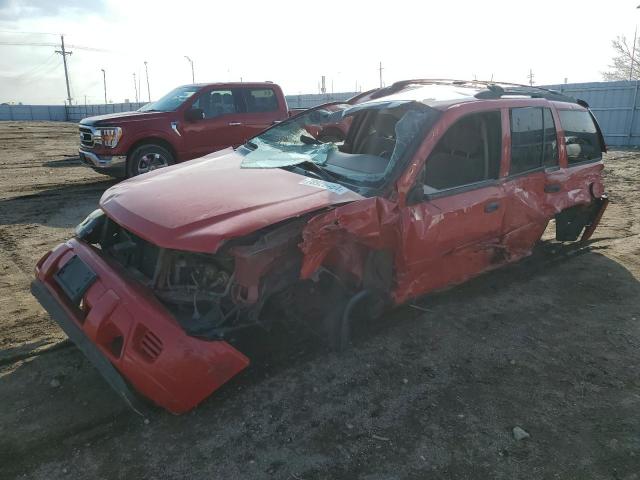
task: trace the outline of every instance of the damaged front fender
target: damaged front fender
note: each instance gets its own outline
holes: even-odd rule
[[[302,241],[299,246],[304,255],[300,275],[301,279],[308,279],[323,266],[331,266],[339,271],[351,274],[358,283],[362,281],[367,250],[382,250],[395,249],[397,242],[396,228],[398,216],[398,208],[396,203],[379,197],[373,197],[339,207],[311,219],[302,231]]]

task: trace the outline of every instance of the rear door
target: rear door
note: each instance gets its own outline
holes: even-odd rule
[[[267,86],[260,86],[258,87],[244,87],[241,89],[246,107],[246,115],[244,119],[244,129],[247,139],[257,135],[261,132],[275,123],[283,119],[284,106],[280,105],[279,97],[274,88]]]
[[[185,144],[190,152],[189,158],[195,158],[231,146],[237,146],[245,142],[246,133],[243,129],[243,122],[245,118],[243,99],[241,89],[229,88],[218,88],[203,92],[194,102],[191,108],[198,108],[204,111],[204,119],[194,121],[185,121],[183,130],[185,139]]]
[[[396,257],[396,266],[398,286],[397,297],[400,302],[426,292],[460,282],[489,268],[500,256],[500,239],[505,208],[503,189],[498,180],[502,156],[501,112],[498,110],[469,114],[459,119],[445,132],[425,162],[425,166],[416,183],[422,185],[424,196],[423,201],[401,208],[402,247]]]
[[[503,231],[503,242],[507,259],[513,260],[529,254],[531,249],[540,238],[553,214],[549,208],[551,197],[561,194],[563,186],[556,173],[559,169],[558,164],[558,141],[552,111],[549,107],[525,106],[509,109],[509,131],[510,159],[507,175],[503,182],[506,198],[506,208]]]

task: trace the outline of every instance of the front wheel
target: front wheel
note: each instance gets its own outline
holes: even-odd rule
[[[146,144],[138,147],[128,156],[127,163],[127,176],[132,177],[174,164],[175,160],[171,152],[162,146],[153,144]]]

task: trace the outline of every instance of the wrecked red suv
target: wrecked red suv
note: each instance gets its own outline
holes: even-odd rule
[[[552,91],[522,86],[468,82],[416,80],[401,82],[375,92],[369,100],[357,105],[335,103],[323,105],[276,125],[235,150],[231,148],[116,185],[104,193],[99,208],[77,227],[76,237],[50,251],[38,262],[32,292],[127,402],[136,401],[128,386],[173,413],[188,411],[248,365],[250,360],[231,343],[235,331],[266,326],[286,312],[300,312],[298,320],[323,333],[334,347],[343,348],[349,340],[350,323],[357,313],[366,321],[388,308],[529,255],[550,221],[555,219],[556,238],[564,242],[589,239],[607,205],[602,180],[604,142],[596,121],[584,103]],[[310,313],[312,305],[328,306],[318,316]],[[325,125],[334,131],[323,136]]]

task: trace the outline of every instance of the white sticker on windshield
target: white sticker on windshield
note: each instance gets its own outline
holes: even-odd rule
[[[342,195],[350,191],[346,188],[338,184],[325,181],[308,177],[300,182],[300,184],[306,185],[330,191],[338,195]]]

